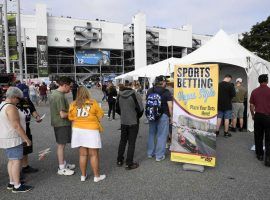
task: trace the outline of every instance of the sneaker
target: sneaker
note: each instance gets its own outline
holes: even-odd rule
[[[14,185],[9,183],[8,184],[7,189],[10,190],[12,190],[14,187]],[[25,182],[23,181],[21,181],[21,184],[25,184]]]
[[[126,170],[130,170],[135,169],[139,167],[139,164],[135,162],[134,162],[131,164],[126,166],[125,168]]]
[[[62,169],[58,169],[58,173],[57,171],[58,175],[62,175],[69,176],[74,174],[74,171],[66,168]]]
[[[23,167],[22,168],[22,173],[35,173],[39,171],[38,169],[34,168],[32,168],[32,167],[28,165],[29,166]]]
[[[98,182],[104,180],[106,177],[106,175],[101,175],[98,177],[94,177],[94,182]]]
[[[150,159],[154,157],[153,155],[148,155],[147,157]]]
[[[227,138],[232,136],[231,133],[227,132],[224,132],[224,137]]]
[[[75,164],[68,164],[67,162],[66,167],[67,169],[71,170],[75,169],[76,165],[75,167]]]
[[[82,182],[86,181],[87,177],[87,175],[85,176],[81,176],[81,182]]]
[[[237,131],[236,128],[230,127],[230,129],[232,132],[236,132]]]
[[[217,137],[219,135],[219,131],[217,131],[215,133]]]
[[[27,192],[33,189],[33,187],[31,186],[21,184],[19,188],[16,189],[15,186],[12,190],[12,193],[18,193],[23,192],[21,193],[26,192]]]
[[[8,190],[12,190],[14,187],[14,185],[9,183],[7,187]]]
[[[125,162],[121,161],[117,161],[117,166],[119,167],[123,166],[123,163]]]
[[[156,161],[159,162],[165,159],[165,155],[164,155],[160,158],[156,158]]]

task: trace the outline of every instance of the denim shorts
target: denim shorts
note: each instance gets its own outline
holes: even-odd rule
[[[231,119],[232,117],[232,110],[227,110],[225,111],[218,111],[218,118],[222,119],[224,116],[224,119]]]
[[[23,158],[23,144],[20,144],[20,145],[10,148],[5,149],[6,156],[7,156],[9,160],[19,160]]]

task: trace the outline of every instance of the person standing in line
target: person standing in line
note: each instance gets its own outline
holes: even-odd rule
[[[229,120],[231,119],[232,115],[232,99],[235,95],[235,91],[234,86],[231,82],[232,78],[232,76],[228,74],[226,74],[222,82],[219,83],[218,90],[218,107],[217,126],[216,133],[217,137],[219,135],[219,131],[223,117],[224,119],[224,137],[229,137],[233,136],[228,132],[229,128]]]
[[[30,191],[33,187],[23,184],[20,180],[20,176],[21,166],[23,155],[23,141],[28,145],[26,146],[31,146],[31,142],[27,136],[25,132],[25,115],[15,107],[23,96],[23,92],[19,88],[13,87],[9,87],[6,93],[6,99],[0,105],[0,128],[1,132],[0,137],[0,148],[5,149],[5,152],[8,159],[8,172],[10,181],[7,186],[7,190],[12,190],[13,193],[25,192]]]
[[[25,116],[26,128],[26,134],[29,139],[30,139],[31,143],[30,147],[29,145],[28,147],[25,142],[23,145],[23,150],[22,169],[22,173],[35,173],[39,170],[30,166],[29,165],[28,155],[32,153],[33,151],[33,143],[31,131],[30,126],[31,116],[33,116],[35,118],[36,122],[40,123],[43,120],[41,120],[39,115],[36,110],[35,107],[31,101],[28,97],[24,97],[23,99],[22,97],[17,105],[17,108],[22,112],[23,112]]]
[[[270,167],[270,89],[267,84],[268,84],[268,76],[267,74],[263,74],[258,77],[258,81],[260,84],[260,86],[252,91],[250,98],[250,110],[252,117],[254,121],[254,135],[256,158],[260,161],[266,160],[265,161],[265,166]],[[263,140],[265,140],[265,151],[264,153],[263,147]],[[265,153],[265,158],[264,160],[264,155]]]
[[[74,83],[72,85],[72,90],[73,102],[76,98],[77,92],[79,86],[75,80]]]
[[[103,96],[102,101],[106,101],[107,99],[107,81],[104,82],[106,83],[103,83],[101,87],[102,87]]]
[[[166,146],[167,138],[169,134],[169,125],[172,121],[173,113],[172,106],[173,108],[172,99],[172,95],[170,91],[166,87],[167,82],[165,76],[160,76],[155,78],[155,86],[149,89],[146,96],[146,115],[149,121],[149,135],[148,139],[147,152],[148,158],[155,157],[157,162],[164,160],[165,158]],[[160,97],[160,111],[161,109],[160,117],[152,120],[152,113],[153,109],[151,109],[147,102],[150,101],[150,97],[156,97]]]
[[[47,102],[47,86],[44,81],[41,86],[39,88],[40,99],[40,103],[43,102],[46,104]]]
[[[129,170],[135,169],[139,167],[138,163],[133,161],[137,136],[139,129],[139,118],[143,112],[143,105],[142,100],[140,95],[132,89],[132,82],[131,78],[126,80],[125,81],[125,87],[119,92],[119,96],[117,99],[117,104],[119,107],[118,113],[121,117],[121,136],[119,145],[118,150],[117,164],[120,168],[124,163],[124,155],[127,143],[128,143],[128,147],[126,161],[126,169]]]
[[[102,129],[100,122],[104,114],[103,110],[100,107],[96,100],[92,99],[89,92],[87,88],[83,86],[79,86],[76,100],[71,103],[69,110],[68,117],[72,122],[72,135],[71,148],[79,148],[80,158],[81,181],[85,181],[87,177],[86,171],[87,167],[88,158],[90,158],[91,165],[94,175],[94,182],[98,182],[103,180],[107,177],[104,175],[100,175],[99,170],[99,150],[101,147],[101,140],[100,133]]]
[[[4,93],[2,87],[0,85],[0,104],[2,101],[3,95]]]
[[[237,78],[236,80],[236,84],[235,88],[236,94],[234,98],[232,100],[232,126],[231,130],[234,132],[236,132],[237,118],[239,118],[240,126],[239,131],[241,132],[243,131],[243,127],[244,119],[243,121],[244,113],[244,102],[247,97],[247,93],[246,89],[242,86],[242,78]]]
[[[29,87],[29,93],[31,102],[37,103],[36,104],[38,107],[38,99],[37,94],[38,92],[35,86],[34,82],[33,81]]]
[[[115,120],[115,105],[117,96],[117,92],[115,87],[111,81],[108,84],[107,95],[107,99],[109,108],[108,115],[108,119],[111,119],[111,112],[112,114],[112,120]]]
[[[69,120],[68,121],[68,116],[69,104],[65,96],[65,94],[69,93],[71,89],[71,80],[67,77],[60,77],[58,81],[59,86],[58,89],[52,91],[50,98],[51,125],[55,128],[54,129],[57,146],[57,154],[59,167],[58,170],[58,174],[61,175],[73,175],[74,173],[73,169],[75,168],[75,164],[69,164],[65,161],[65,157],[64,152],[66,144],[71,142],[71,124]]]

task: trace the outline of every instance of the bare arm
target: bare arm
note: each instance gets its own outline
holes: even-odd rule
[[[19,114],[17,108],[15,106],[9,105],[6,110],[6,112],[8,119],[10,122],[12,126],[17,132],[22,139],[27,143],[27,146],[29,146],[31,145],[31,141],[30,141],[20,123],[20,121]]]
[[[42,120],[41,118],[40,120],[40,115],[36,112],[38,111],[34,111],[32,114],[32,115],[36,120],[37,122],[41,122]]]
[[[170,121],[172,124],[173,110],[173,105],[172,101],[168,101],[167,103],[168,105],[170,116]]]
[[[252,120],[253,118],[254,120],[255,108],[254,104],[250,104],[250,111],[252,116]]]

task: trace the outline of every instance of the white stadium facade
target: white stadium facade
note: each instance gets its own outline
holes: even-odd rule
[[[36,4],[35,15],[28,15],[22,14],[21,17],[22,44],[26,44],[27,72],[29,78],[37,78],[39,75],[39,69],[47,66],[49,79],[53,79],[57,76],[61,76],[65,75],[79,79],[85,80],[91,76],[105,76],[111,74],[117,75],[131,71],[138,68],[164,60],[171,57],[181,58],[199,47],[211,38],[211,36],[193,34],[191,25],[187,25],[180,28],[147,27],[146,22],[146,17],[144,13],[139,13],[134,16],[131,23],[127,25],[119,23],[114,23],[98,19],[93,20],[77,19],[69,17],[59,17],[51,16],[47,12],[47,6],[44,4]]]

